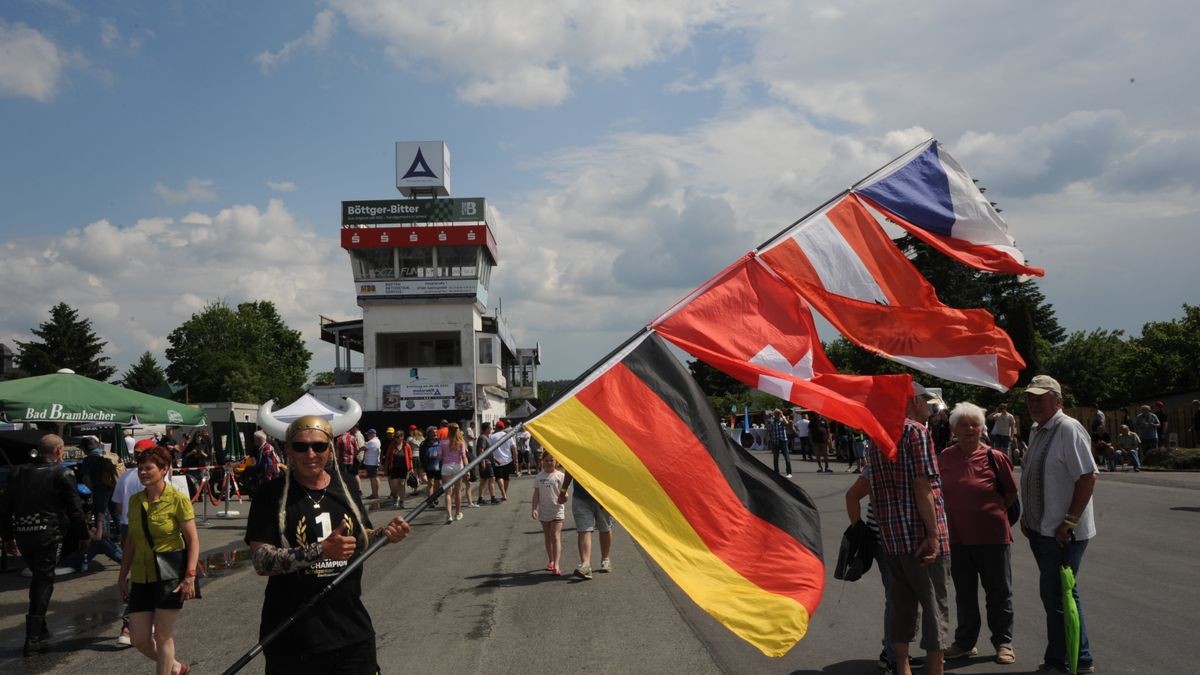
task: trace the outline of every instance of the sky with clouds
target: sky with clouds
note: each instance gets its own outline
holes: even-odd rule
[[[271,300],[314,349],[313,372],[333,368],[332,350],[318,340],[318,315],[357,319],[348,255],[337,244],[341,200],[395,198],[394,141],[446,140],[452,152],[454,196],[488,198],[501,256],[490,287],[521,344],[542,344],[542,378],[572,378],[716,271],[928,135],[937,137],[996,200],[1027,259],[1048,271],[1040,286],[1068,330],[1125,329],[1182,316],[1182,302],[1196,302],[1200,177],[1199,10],[1185,2],[855,2],[620,0],[224,2],[90,3],[68,0],[13,0],[0,6],[0,291],[0,341],[25,340],[55,302],[66,301],[92,319],[113,363],[123,370],[147,349],[162,361],[168,333],[211,300]]]

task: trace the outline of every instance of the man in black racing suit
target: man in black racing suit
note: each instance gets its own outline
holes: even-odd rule
[[[46,434],[39,442],[38,455],[32,463],[18,466],[10,477],[4,498],[0,503],[0,534],[12,555],[18,551],[32,572],[23,656],[45,651],[50,635],[44,620],[53,590],[55,570],[64,540],[86,544],[88,534],[74,477],[59,465],[64,449],[63,441],[58,435]]]

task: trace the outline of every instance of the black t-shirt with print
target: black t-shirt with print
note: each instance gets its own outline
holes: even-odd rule
[[[308,491],[286,474],[261,486],[252,502],[247,524],[246,541],[258,541],[288,548],[307,545],[322,540],[343,521],[347,523],[346,535],[352,535],[355,528],[349,504],[352,498],[366,522],[360,525],[369,530],[372,526],[357,490],[349,498],[340,488],[340,483],[334,478],[322,496],[320,491]],[[267,647],[267,651],[283,650],[316,653],[334,649],[375,637],[372,622],[361,600],[362,567],[358,567],[327,596]],[[310,567],[296,572],[269,577],[261,615],[260,639],[272,631],[324,588],[348,565],[350,561],[319,561]],[[288,493],[285,518],[286,540],[281,543],[279,535],[279,505],[285,480],[292,480]],[[362,553],[361,547],[356,553],[355,558]]]

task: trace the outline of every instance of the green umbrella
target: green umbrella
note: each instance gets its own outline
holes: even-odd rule
[[[57,373],[0,382],[0,414],[8,421],[77,423],[92,422],[123,424],[160,424],[198,426],[206,423],[204,413],[198,408],[92,379],[64,370]]]
[[[1060,565],[1060,583],[1062,594],[1062,599],[1066,652],[1070,670],[1073,675],[1078,672],[1078,661],[1080,645],[1080,622],[1078,608],[1073,592],[1076,586],[1075,574],[1069,565],[1066,558],[1066,548],[1063,547],[1063,559]]]
[[[241,433],[237,425],[236,415],[231,408],[229,420],[230,431],[226,443],[226,462],[233,462],[241,460],[245,455],[242,445]]]

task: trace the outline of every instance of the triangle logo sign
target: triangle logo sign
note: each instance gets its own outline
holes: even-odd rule
[[[418,147],[416,155],[411,165],[401,180],[413,178],[430,178],[437,179],[438,177],[429,167],[424,158],[420,148]]]

